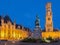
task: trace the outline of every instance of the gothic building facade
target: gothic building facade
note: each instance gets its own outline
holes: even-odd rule
[[[46,23],[45,23],[45,28],[44,31],[42,31],[40,26],[40,20],[38,16],[36,16],[36,21],[35,21],[35,28],[34,28],[34,31],[33,31],[32,36],[30,35],[32,33],[29,31],[30,30],[20,25],[17,25],[14,20],[14,23],[9,18],[7,18],[7,16],[6,17],[2,17],[0,16],[0,40],[22,40],[22,39],[28,38],[29,36],[31,36],[32,38],[38,39],[38,38],[49,38],[49,37],[52,37],[53,39],[59,38],[60,39],[60,31],[59,30],[56,30],[53,28],[53,20],[52,20],[52,10],[51,10],[51,3],[48,3],[46,4]],[[55,22],[54,23],[55,23]],[[30,34],[29,33],[30,33]]]
[[[26,38],[29,37],[29,33],[28,29],[23,27],[24,26],[18,25],[17,24],[16,25],[15,20],[13,24],[12,22],[9,17],[10,16],[6,16],[4,17],[0,16],[0,40],[21,40]]]
[[[54,31],[53,30],[53,26],[52,15],[51,4],[49,2],[46,6],[46,26],[45,24],[46,32]]]

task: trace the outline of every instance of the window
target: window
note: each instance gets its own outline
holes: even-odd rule
[[[50,31],[50,29],[47,30]]]
[[[50,20],[50,18],[47,19]]]
[[[22,37],[19,38],[22,39]]]
[[[9,30],[10,29],[10,25],[8,25]]]
[[[10,30],[8,30],[8,38],[10,38]]]

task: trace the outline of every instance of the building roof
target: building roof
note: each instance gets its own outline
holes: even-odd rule
[[[13,23],[9,16],[7,14],[4,18],[4,22],[7,23],[9,20],[12,24]]]
[[[59,30],[54,28],[53,31],[59,31]],[[45,32],[47,30],[43,29],[42,32]]]
[[[8,23],[9,20],[13,25],[13,23],[9,16],[7,15],[4,17],[0,16],[0,27],[1,25],[1,19],[3,18],[4,19],[4,23]],[[30,29],[26,27],[21,26],[23,25],[16,24],[16,28],[22,29],[23,27],[25,31],[30,31]]]
[[[21,27],[18,29],[22,29],[22,25],[16,24],[16,28]]]

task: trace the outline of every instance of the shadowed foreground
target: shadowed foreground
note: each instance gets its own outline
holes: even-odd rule
[[[6,41],[8,42],[4,41],[0,41],[0,45],[60,45],[60,41],[55,43],[26,43],[20,42],[16,42]]]

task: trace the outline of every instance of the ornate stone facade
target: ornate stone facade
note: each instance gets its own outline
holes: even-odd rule
[[[21,40],[27,38],[29,36],[29,32],[26,30],[21,26],[16,24],[14,20],[14,23],[12,23],[10,19],[9,19],[7,15],[5,18],[4,18],[0,16],[0,40]]]
[[[46,33],[47,32],[53,31],[53,27],[52,16],[51,5],[51,3],[48,3],[46,6],[46,27],[45,25],[46,29]]]

